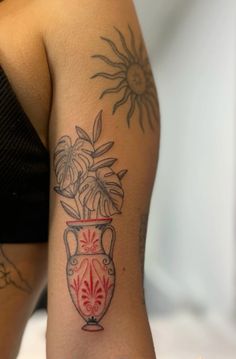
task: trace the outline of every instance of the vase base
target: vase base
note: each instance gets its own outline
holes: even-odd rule
[[[87,324],[82,327],[82,330],[91,332],[95,332],[100,331],[105,329],[100,325],[98,323],[90,324],[92,323],[88,324]]]

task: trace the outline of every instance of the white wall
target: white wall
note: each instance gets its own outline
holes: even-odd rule
[[[195,302],[201,306],[229,314],[233,311],[235,299],[235,250],[234,215],[235,185],[234,167],[235,103],[236,96],[235,81],[235,48],[236,34],[234,25],[236,0],[193,0],[189,1],[179,0],[135,0],[157,81],[162,115],[162,128],[161,151],[157,180],[154,191],[148,237],[146,264],[147,298],[151,310],[161,310],[168,299],[173,302]]]

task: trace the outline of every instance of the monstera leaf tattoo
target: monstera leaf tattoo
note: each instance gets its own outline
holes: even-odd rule
[[[83,205],[86,205],[89,210],[92,211],[96,210],[98,214],[102,216],[107,217],[111,216],[115,214],[119,214],[121,209],[124,195],[122,187],[121,182],[117,174],[109,167],[105,167],[97,170],[95,176],[89,176],[83,183],[80,190],[80,198]]]
[[[60,190],[64,190],[71,185],[73,185],[79,181],[77,180],[83,179],[87,174],[89,167],[93,164],[93,160],[91,156],[93,151],[93,147],[89,141],[78,138],[73,145],[69,136],[63,136],[60,140],[57,146],[55,153],[55,170]]]
[[[102,130],[102,111],[100,111],[95,120],[91,137],[87,132],[78,126],[76,126],[76,131],[77,137],[73,143],[72,139],[68,136],[64,136],[60,138],[57,144],[54,155],[54,168],[58,185],[53,188],[58,194],[74,201],[74,206],[61,200],[61,205],[67,214],[75,219],[82,219],[91,218],[99,216],[108,217],[121,212],[123,202],[124,194],[121,181],[127,171],[123,170],[117,173],[112,168],[117,160],[116,158],[108,158],[103,156],[113,147],[114,142],[110,141],[99,145],[96,145],[100,138]]]

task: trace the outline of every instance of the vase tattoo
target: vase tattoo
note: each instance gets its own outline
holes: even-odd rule
[[[66,271],[68,287],[71,298],[77,310],[86,323],[81,329],[92,332],[104,330],[100,322],[107,311],[112,299],[115,287],[115,268],[113,260],[113,253],[116,236],[115,228],[111,225],[113,215],[121,213],[124,197],[124,193],[121,181],[128,170],[114,171],[113,166],[118,159],[104,156],[113,147],[114,142],[99,144],[102,130],[102,111],[100,111],[94,122],[92,136],[76,125],[76,137],[74,144],[69,136],[64,136],[60,138],[56,146],[54,156],[54,167],[57,184],[53,189],[68,200],[60,202],[64,210],[73,220],[67,221],[67,226],[64,232],[64,239],[67,257],[67,264]]]

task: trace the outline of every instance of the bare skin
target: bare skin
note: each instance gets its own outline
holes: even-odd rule
[[[21,340],[26,323],[32,312],[46,283],[47,273],[47,244],[12,244],[2,246],[0,254],[0,305],[1,309],[0,330],[0,347],[1,357],[5,359],[15,359],[18,352]],[[7,284],[3,277],[7,275]],[[20,279],[18,273],[20,273]]]
[[[42,25],[40,19],[39,5],[35,6],[34,1],[30,0],[22,0],[18,1],[12,0],[4,0],[0,5],[0,63],[13,87],[22,106],[38,133],[44,145],[48,148],[48,126],[50,111],[51,93],[52,93],[49,70],[43,40],[40,34],[40,28]]]
[[[49,314],[47,334],[47,359],[59,358],[94,359],[155,359],[155,355],[143,298],[143,262],[146,221],[157,163],[160,131],[159,111],[155,88],[139,26],[132,1],[110,1],[74,0],[69,3],[62,0],[53,0],[49,3],[42,0],[4,0],[0,5],[0,62],[22,106],[51,156],[51,186],[49,252]],[[91,314],[86,323],[80,308],[85,297],[77,292],[76,298],[71,290],[71,271],[67,264],[77,236],[67,230],[69,222],[84,220],[84,229],[88,231],[88,218],[97,221],[101,217],[112,224],[116,239],[111,251],[111,232],[104,235],[104,246],[112,259],[115,270],[115,282],[110,282],[109,307],[101,320],[96,313],[104,298],[102,293],[93,309],[89,307],[97,328],[103,330],[91,333]],[[45,246],[30,245],[29,250],[17,244],[17,254],[11,252],[11,246],[5,246],[11,259],[32,287],[32,293],[27,293],[9,285],[3,295],[0,290],[0,301],[4,302],[6,317],[1,317],[0,338],[7,337],[0,344],[5,359],[15,359],[24,327],[46,278],[47,251]],[[13,326],[11,315],[23,303],[25,309],[21,314],[18,325],[9,339],[6,334]],[[90,280],[98,283],[101,274],[96,266],[96,274],[90,274]],[[96,127],[96,116],[102,112],[101,128]],[[109,160],[104,167],[98,168],[98,160],[105,161]],[[10,306],[9,301],[14,291],[18,293]],[[91,258],[98,262],[94,248]],[[73,152],[77,165],[71,160]],[[110,184],[105,180],[112,177]],[[67,193],[73,188],[72,195]],[[111,181],[115,187],[111,189]],[[81,269],[73,267],[73,271]]]

